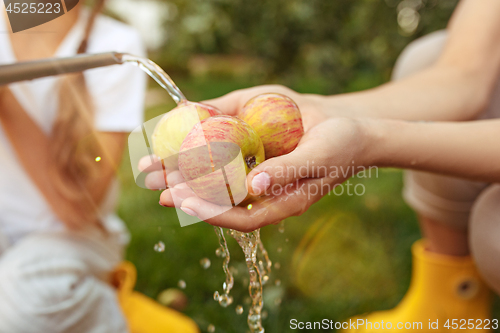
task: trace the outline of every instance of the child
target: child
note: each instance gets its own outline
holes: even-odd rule
[[[0,331],[6,332],[126,332],[129,328],[134,332],[154,332],[158,331],[197,332],[196,326],[188,319],[162,308],[143,296],[132,292],[135,269],[126,263],[112,275],[113,270],[123,259],[123,251],[130,237],[123,223],[114,212],[117,195],[115,172],[119,164],[128,133],[142,123],[146,79],[144,73],[133,66],[113,66],[61,77],[52,77],[0,87],[0,277]],[[61,17],[29,30],[12,34],[0,34],[0,65],[49,57],[67,57],[80,53],[125,52],[145,57],[145,50],[137,32],[128,26],[99,14],[104,4],[104,0],[97,0],[91,10],[79,5]],[[0,31],[9,31],[7,15],[0,13]]]

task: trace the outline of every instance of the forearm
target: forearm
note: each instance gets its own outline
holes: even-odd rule
[[[500,23],[497,16],[500,11],[500,0],[462,0],[456,10],[447,28],[447,39],[443,51],[433,66],[404,79],[386,84],[377,88],[357,93],[334,96],[324,99],[324,110],[329,116],[383,118],[413,120],[458,121],[475,119],[486,105],[498,79],[500,72]]]
[[[491,88],[483,77],[478,73],[461,71],[454,67],[443,65],[437,65],[422,72],[400,81],[388,83],[376,88],[361,92],[333,96],[324,98],[322,106],[327,115],[335,117],[360,117],[415,120],[451,121],[470,120],[476,118],[478,113],[485,107]]]
[[[391,167],[411,169],[455,176],[485,182],[500,182],[500,120],[491,120],[455,123],[444,122],[428,123],[421,123],[390,120],[361,120],[364,132],[367,133],[368,156],[365,156],[368,164],[383,167]]]

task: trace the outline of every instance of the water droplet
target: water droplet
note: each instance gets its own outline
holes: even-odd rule
[[[276,298],[274,302],[275,305],[278,306],[280,305],[282,301],[281,298]]]
[[[282,248],[280,247],[278,247],[277,250],[278,253],[281,253],[282,252]]]
[[[266,319],[268,316],[268,312],[264,310],[263,312],[262,310],[262,315],[261,313],[262,319]]]
[[[102,158],[99,156],[98,155],[95,159],[96,162],[100,162]]]
[[[185,289],[186,287],[186,282],[183,280],[179,280],[178,283],[178,287],[182,289]]]
[[[224,294],[219,297],[219,303],[222,307],[226,307],[232,304],[233,303],[233,299],[232,296],[225,294]]]
[[[289,242],[289,239],[287,238],[286,237],[285,242]]]
[[[264,284],[269,280],[269,276],[268,275],[264,275],[262,278],[262,283]]]
[[[219,301],[220,295],[218,291],[215,291],[213,297],[215,301]]]
[[[281,280],[280,279],[276,279],[275,281],[275,285],[278,286],[282,285],[281,284]]]
[[[280,269],[281,265],[279,262],[277,262],[274,264],[274,268],[278,270]]]
[[[253,206],[251,205],[253,204],[249,204],[247,207],[248,210],[251,210]]]
[[[281,221],[279,224],[279,226],[278,230],[280,233],[284,233],[285,231],[285,221]]]
[[[155,243],[154,250],[157,252],[164,252],[165,250],[165,244],[161,241],[159,241],[156,245]]]
[[[215,253],[217,257],[225,258],[226,254],[224,253],[223,249],[219,247],[219,248],[216,249]]]
[[[213,324],[209,324],[207,328],[207,331],[210,333],[216,332],[215,331],[215,326]]]
[[[240,305],[236,306],[236,310],[235,308],[237,314],[240,315],[244,312],[244,308]]]
[[[211,265],[211,263],[210,259],[206,258],[204,258],[200,260],[200,264],[204,269],[208,269]]]

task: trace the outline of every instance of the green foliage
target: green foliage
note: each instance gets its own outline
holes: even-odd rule
[[[414,38],[445,27],[457,1],[453,0],[336,0],[332,1],[318,0],[170,0],[169,6],[171,14],[165,22],[169,37],[156,59],[169,68],[188,68],[187,60],[194,54],[219,54],[252,56],[264,60],[262,68],[265,74],[265,81],[300,85],[300,81],[314,79],[324,83],[322,93],[335,93],[363,89],[387,81],[396,58],[403,48]],[[420,23],[417,29],[410,34],[404,33],[398,25],[398,11],[405,6],[418,9]]]

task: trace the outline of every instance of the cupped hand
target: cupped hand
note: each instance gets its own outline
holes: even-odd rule
[[[371,164],[367,147],[368,140],[362,121],[350,119],[330,119],[320,123],[307,131],[297,148],[289,154],[267,160],[251,171],[247,177],[247,186],[249,193],[258,198],[249,205],[232,207],[221,206],[202,200],[194,194],[180,178],[175,178],[182,183],[169,183],[170,187],[161,194],[160,203],[165,206],[176,207],[213,225],[249,232],[267,225],[276,223],[288,217],[301,215],[313,204],[333,190],[335,186],[343,182],[350,176]]]
[[[236,116],[248,100],[258,95],[266,93],[279,93],[287,96],[296,102],[301,112],[305,132],[327,118],[323,111],[323,107],[321,103],[322,96],[309,94],[300,94],[287,87],[280,85],[263,85],[255,87],[237,90],[218,98],[204,101],[201,103],[211,105],[217,108],[224,114]],[[139,171],[146,173],[145,184],[148,189],[157,190],[168,188],[184,181],[179,171],[171,171],[162,166],[161,161],[154,155],[143,157],[140,161],[138,167]]]

